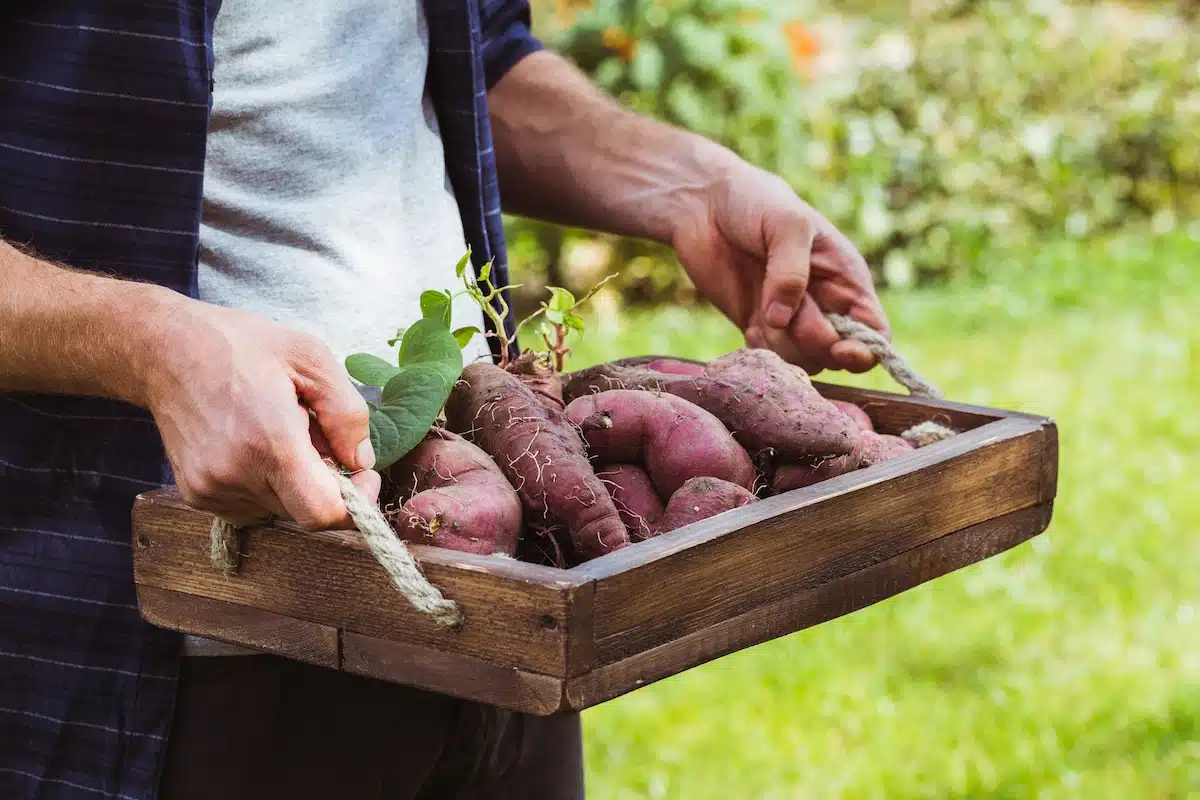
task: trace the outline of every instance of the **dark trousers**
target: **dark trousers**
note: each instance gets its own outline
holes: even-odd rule
[[[578,715],[534,717],[265,655],[183,658],[176,711],[159,800],[522,800],[581,800],[584,796],[581,728]]]

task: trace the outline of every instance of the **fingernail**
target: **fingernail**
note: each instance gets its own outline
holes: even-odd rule
[[[376,457],[369,438],[364,440],[357,446],[355,454],[357,465],[359,469],[371,469],[375,465]]]
[[[768,305],[765,317],[767,324],[775,328],[785,328],[790,322],[796,310],[778,301],[774,301]]]

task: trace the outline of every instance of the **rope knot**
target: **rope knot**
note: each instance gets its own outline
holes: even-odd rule
[[[438,588],[432,585],[425,576],[404,542],[398,538],[378,507],[361,494],[349,479],[335,468],[331,468],[336,476],[340,492],[350,516],[375,558],[385,569],[398,589],[414,608],[431,618],[442,629],[459,630],[466,621],[455,602],[444,597]],[[240,557],[236,545],[238,529],[226,521],[216,518],[213,523],[210,538],[211,559],[214,566],[228,574],[236,570]]]

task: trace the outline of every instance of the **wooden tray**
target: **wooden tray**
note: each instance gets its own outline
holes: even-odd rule
[[[207,550],[211,516],[184,505],[171,487],[139,496],[133,512],[134,568],[141,612],[150,623],[295,659],[539,715],[585,709],[725,655],[844,615],[1011,548],[1048,527],[1057,485],[1057,430],[1052,421],[1040,417],[817,383],[824,396],[856,402],[869,412],[881,433],[894,433],[933,418],[964,433],[878,465],[755,503],[566,570],[418,545],[410,548],[429,579],[464,611],[467,623],[457,632],[440,631],[402,598],[356,533],[307,533],[282,523],[246,532],[240,571],[228,577],[212,568]]]

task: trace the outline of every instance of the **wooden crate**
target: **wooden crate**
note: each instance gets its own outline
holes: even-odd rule
[[[410,547],[430,581],[463,610],[467,622],[457,633],[440,630],[408,605],[355,532],[306,533],[283,523],[249,530],[241,543],[242,567],[231,577],[216,571],[208,559],[209,515],[186,506],[171,487],[141,495],[134,508],[134,566],[141,613],[154,624],[329,667],[540,715],[587,708],[725,655],[839,617],[1011,548],[1048,527],[1057,485],[1057,430],[1052,421],[1040,417],[817,383],[823,395],[863,405],[884,434],[933,418],[964,433],[873,467],[767,499],[565,570],[417,545]]]

